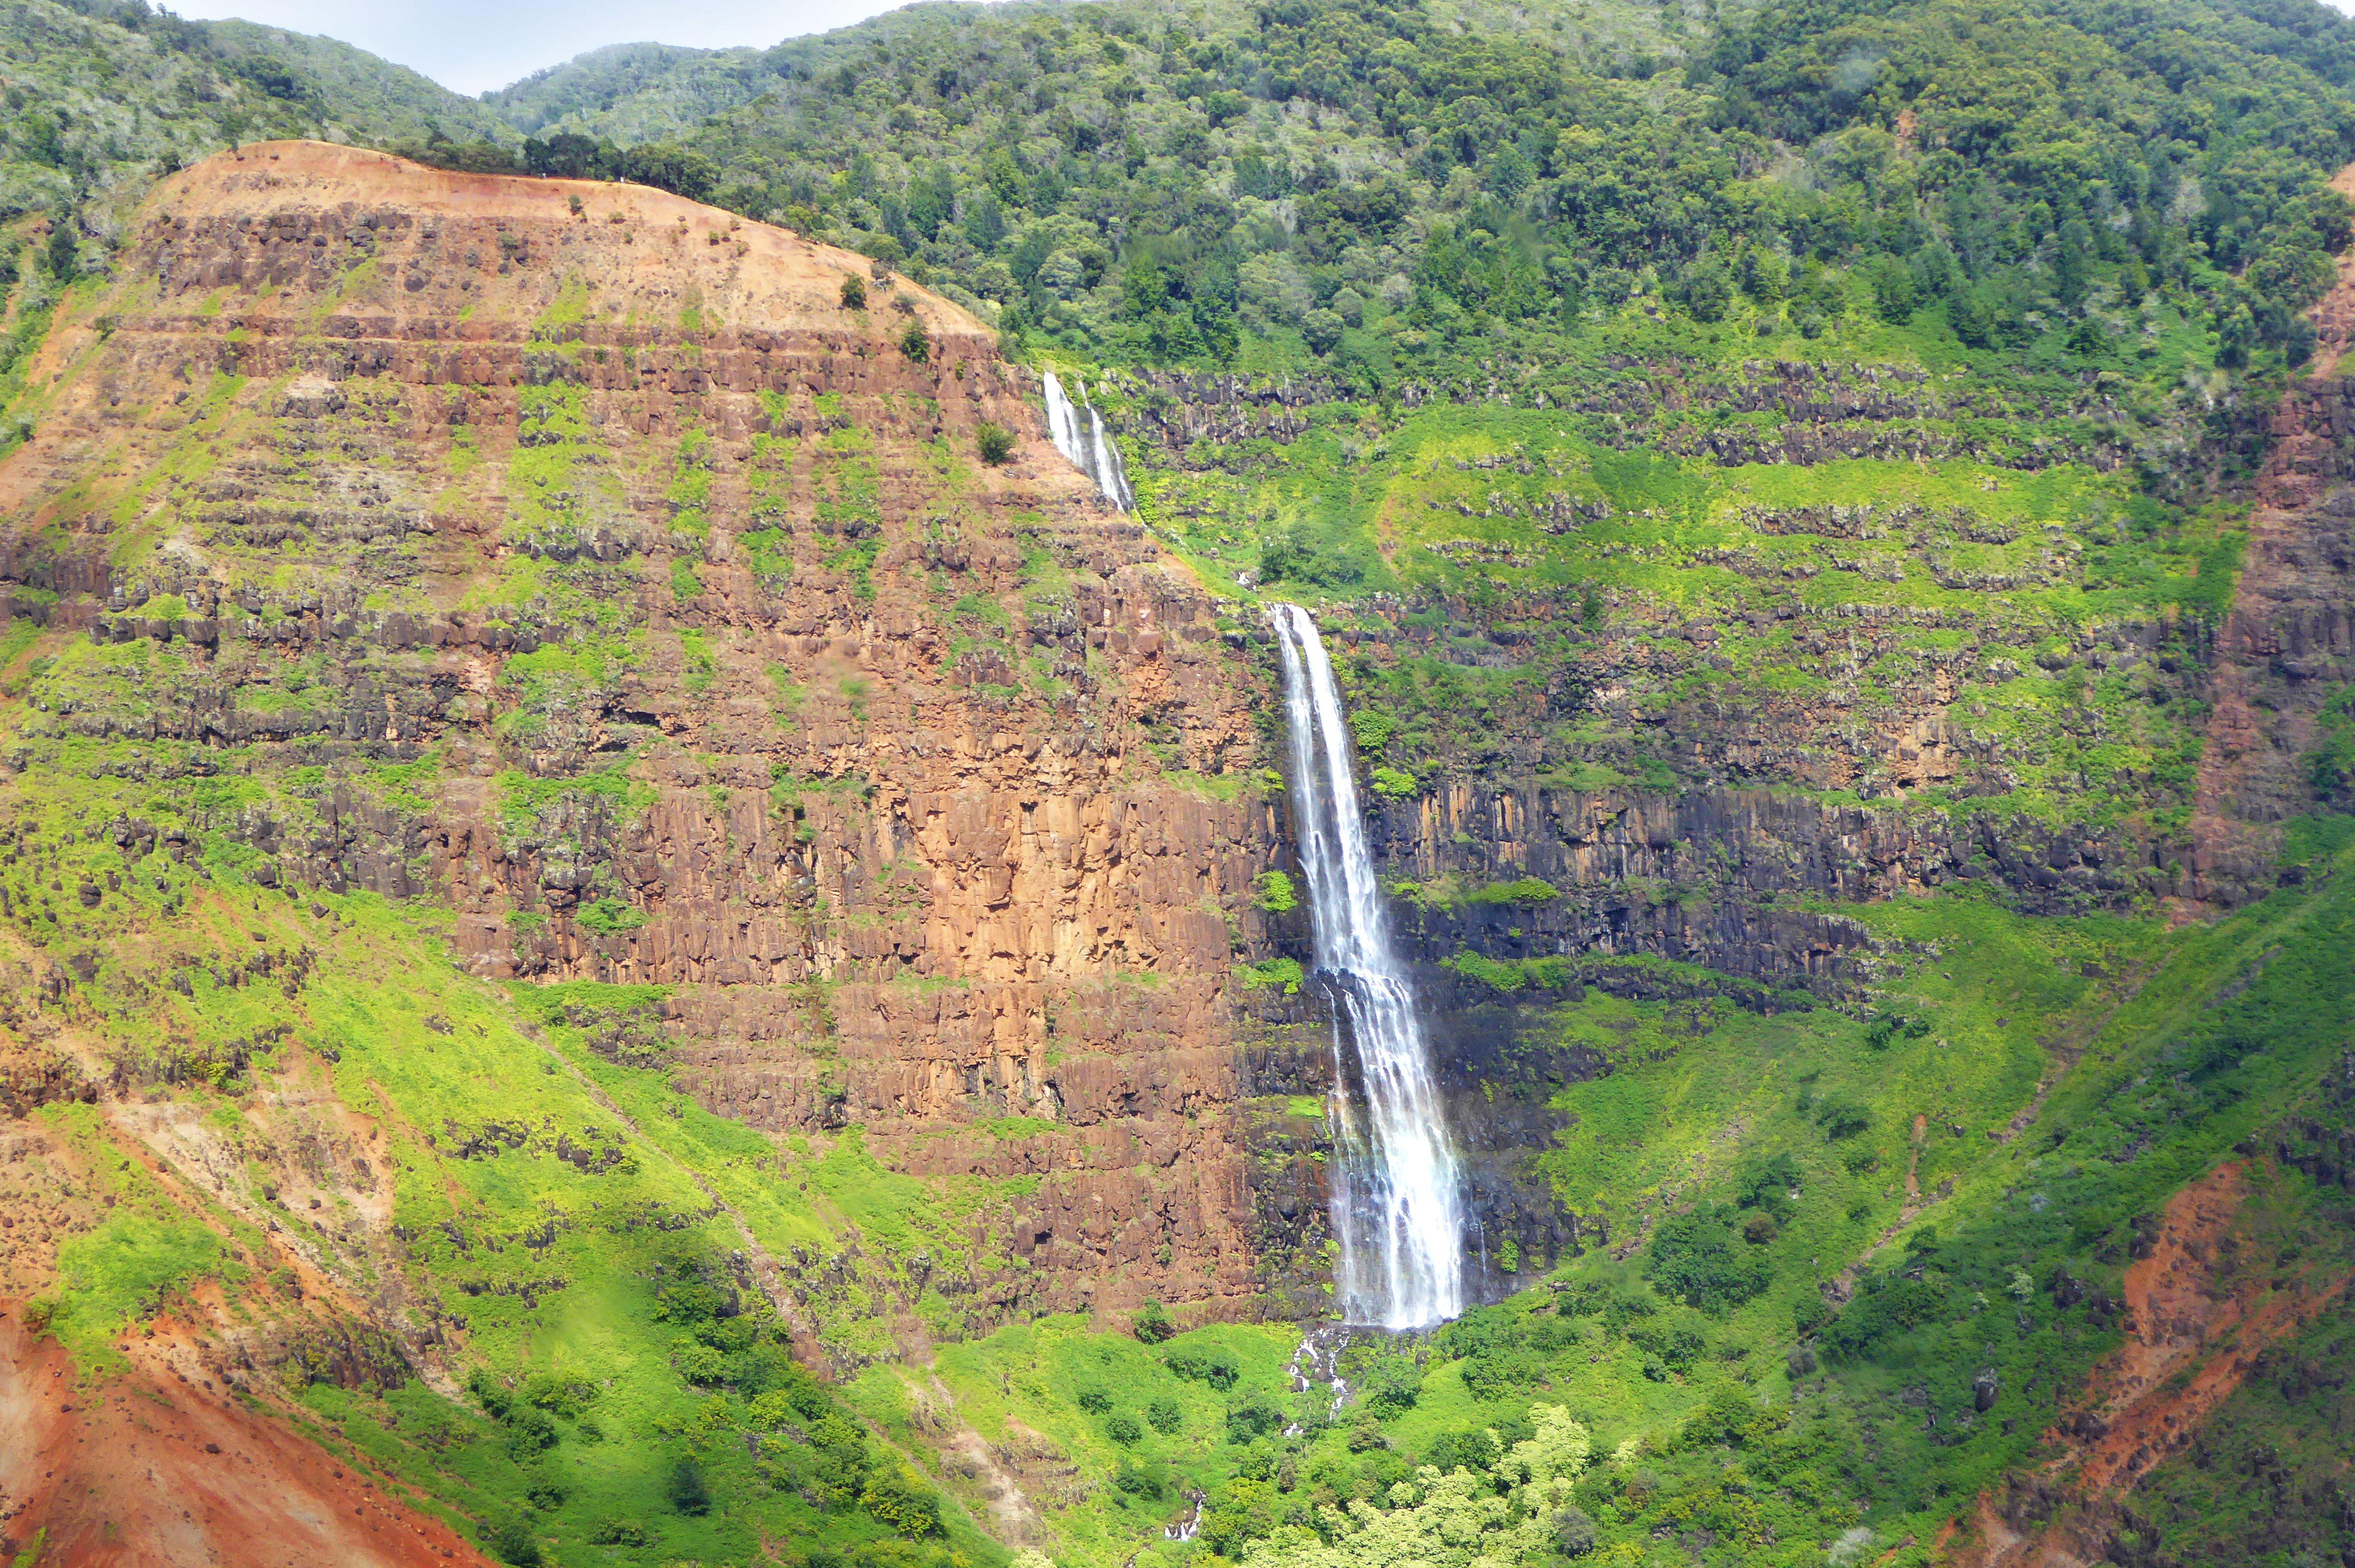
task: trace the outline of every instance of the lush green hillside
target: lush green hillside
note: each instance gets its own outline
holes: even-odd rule
[[[308,135],[379,145],[442,134],[467,139],[506,134],[505,123],[478,103],[346,44],[239,22],[191,23],[136,0],[87,0],[69,5],[51,0],[27,0],[0,17],[0,52],[7,75],[6,123],[0,126],[0,219],[32,212],[75,219],[87,240],[108,249],[121,239],[121,222],[155,177],[240,141]]]
[[[472,103],[325,40],[32,0],[9,14],[7,626],[0,641],[0,960],[17,992],[0,1086],[37,1122],[62,1221],[36,1311],[93,1381],[133,1377],[133,1333],[237,1299],[267,1373],[238,1386],[517,1562],[986,1568],[1035,1550],[1065,1568],[1957,1563],[2307,1563],[2355,1552],[2347,1480],[2355,901],[2348,347],[2355,21],[2295,0],[1823,0],[1734,7],[1409,3],[922,5],[774,48],[604,48]],[[1427,1336],[1330,1325],[1333,1036],[1295,881],[1268,602],[1314,605],[1348,703],[1374,854],[1442,1051],[1487,1306]],[[444,166],[655,185],[834,244],[816,280],[731,271],[763,233],[644,190],[517,183],[487,228],[328,225],[240,272],[245,224],[216,211],[200,241],[122,226],[150,180],[229,142],[286,132],[394,146]],[[1105,415],[1136,486],[1133,517],[1096,510],[1045,443],[1031,388],[1050,368]],[[214,1197],[144,1175],[165,1146],[204,1150]]]
[[[1219,14],[1182,26],[1149,8],[913,10],[761,56],[594,56],[510,91],[522,123],[634,141],[672,131],[712,166],[697,174],[727,206],[906,252],[1092,357],[1230,363],[1243,336],[1292,345],[1381,383],[1392,359],[1437,364],[1466,332],[1490,353],[1615,313],[1637,292],[1712,325],[1753,301],[1809,340],[1857,302],[1897,321],[1927,308],[1965,343],[2022,347],[2049,336],[2097,357],[2120,311],[2174,290],[2197,303],[2228,367],[2265,347],[2299,351],[2293,315],[2318,294],[2345,217],[2318,187],[2348,155],[2339,101],[2349,46],[2344,25],[2319,9],[2283,27],[2225,7],[2172,7],[2162,23],[2101,7],[1955,12],[1934,5],[1764,8],[1710,41],[1638,49],[1632,25],[1608,9],[1497,31],[1415,5],[1351,5]]]

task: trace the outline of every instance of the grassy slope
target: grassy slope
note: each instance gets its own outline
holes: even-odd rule
[[[1910,950],[1886,977],[1882,1002],[1933,1021],[1931,1032],[1874,1051],[1858,1021],[1822,1012],[1773,1018],[1590,997],[1558,1007],[1558,1026],[1614,1055],[1613,1075],[1561,1092],[1578,1123],[1548,1165],[1565,1200],[1614,1220],[1614,1241],[1431,1340],[1353,1350],[1354,1381],[1413,1391],[1352,1405],[1337,1428],[1224,1448],[1226,1485],[1212,1485],[1204,1546],[1270,1564],[1310,1560],[1318,1507],[1382,1495],[1433,1455],[1451,1464],[1465,1432],[1514,1434],[1537,1404],[1565,1404],[1605,1455],[1576,1493],[1611,1562],[1816,1563],[1847,1531],[1916,1563],[1945,1517],[2039,1453],[2040,1433],[2119,1337],[2115,1321],[2053,1293],[2056,1269],[2115,1296],[2137,1218],[2316,1094],[2339,1057],[2355,941],[2355,880],[2344,859],[2319,886],[2285,893],[2222,925],[2169,933],[2126,920],[2027,922],[1985,904],[1937,898],[1848,911]],[[1071,1398],[1092,1373],[1140,1402],[1165,1381],[1136,1351],[1031,1328],[957,1353],[960,1382],[991,1397],[976,1360],[1009,1387],[1028,1369],[1051,1375],[1009,1388],[1023,1421],[1100,1464],[1115,1454]],[[1649,1277],[1657,1246],[1622,1256],[1640,1227],[1679,1211],[1731,1203],[1781,1155],[1796,1173],[1772,1240],[1731,1243],[1734,1266],[1763,1264],[1754,1297],[1711,1311],[1681,1304]],[[2314,1287],[2353,1262],[2330,1192],[2291,1171],[2259,1179],[2251,1267],[2275,1267],[2275,1290]],[[2080,1058],[2022,1133],[1993,1139],[2060,1065],[2042,1040]],[[1817,1283],[1865,1259],[1854,1301],[1826,1322]],[[2268,1382],[2240,1396],[2235,1432],[2281,1420]],[[1861,1105],[1869,1128],[1832,1139],[1820,1116],[1828,1101]],[[1903,1198],[1914,1115],[1928,1119],[1915,1169],[1925,1204]],[[1111,1562],[1084,1524],[1066,1535],[1078,1562]],[[2344,1339],[2332,1317],[2307,1335],[2307,1365]],[[1973,1381],[1985,1370],[2002,1392],[1986,1417],[1973,1411]],[[2168,1483],[2169,1497],[2205,1498],[2215,1487],[2192,1472]],[[2192,1503],[2185,1541],[2226,1535]],[[2330,1398],[2328,1371],[2307,1376],[2299,1399]]]

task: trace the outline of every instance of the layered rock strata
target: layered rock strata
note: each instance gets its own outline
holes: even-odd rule
[[[481,976],[666,987],[653,1044],[706,1105],[781,1136],[857,1136],[889,1169],[976,1183],[975,1256],[1005,1247],[1021,1263],[954,1282],[973,1328],[1020,1313],[1169,1302],[1220,1316],[1254,1311],[1229,976],[1258,918],[1241,896],[1270,855],[1275,824],[1254,786],[1253,689],[1220,655],[1206,599],[1135,528],[1106,515],[1045,440],[1028,384],[971,316],[858,258],[647,188],[446,174],[349,148],[279,143],[210,160],[155,193],[103,309],[51,335],[36,437],[0,469],[12,593],[43,622],[170,656],[174,677],[93,687],[35,725],[27,770],[74,742],[160,776],[319,769],[321,784],[199,815],[252,854],[254,879],[450,904],[459,959]],[[993,468],[975,455],[984,422],[1018,435],[1015,459]],[[120,834],[194,837],[184,825],[122,822]],[[869,303],[846,309],[842,280],[858,275]]]

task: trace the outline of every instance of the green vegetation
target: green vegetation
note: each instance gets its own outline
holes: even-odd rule
[[[1269,913],[1283,914],[1291,912],[1298,908],[1298,894],[1290,874],[1280,870],[1268,870],[1253,878],[1252,901],[1255,907]]]
[[[1457,30],[1423,5],[1359,1],[1170,23],[1124,7],[900,15],[764,52],[591,56],[494,100],[535,136],[520,158],[549,172],[605,174],[634,155],[650,166],[631,175],[847,242],[983,304],[1015,337],[1035,334],[1105,358],[1231,362],[1263,369],[1319,360],[1363,380],[1540,344],[1655,301],[1719,336],[1918,332],[1953,351],[2034,349],[2055,363],[2111,355],[2117,325],[2166,326],[2180,312],[2216,335],[2201,363],[2305,353],[2297,313],[2326,283],[2348,219],[2322,183],[2342,155],[2332,116],[2347,72],[2344,27],[2320,13],[2258,26],[2228,0],[2187,0],[2165,26],[2090,5],[1955,16],[1941,3],[1767,6],[1700,38],[1607,7],[1519,27]],[[1342,179],[1337,157],[1369,157],[1380,177]],[[1276,203],[1296,205],[1296,223],[1266,221]]]
[[[309,443],[237,372],[125,389],[153,466],[96,461],[24,509],[26,564],[104,567],[99,592],[14,585],[0,643],[0,912],[10,1049],[64,1034],[105,1095],[32,1113],[81,1211],[28,1317],[103,1380],[139,1326],[223,1298],[258,1323],[298,1299],[265,1227],[298,1233],[388,1326],[312,1303],[358,1350],[293,1346],[280,1372],[312,1435],[454,1514],[502,1561],[1001,1568],[1018,1537],[1064,1568],[1923,1563],[1978,1496],[2052,1467],[2043,1435],[2123,1336],[2123,1278],[2180,1189],[2234,1159],[2249,1193],[2217,1264],[2252,1300],[2306,1300],[2346,1275],[2347,997],[2355,992],[2355,690],[2324,670],[2281,775],[2279,887],[2230,919],[2174,918],[2268,409],[2315,346],[2309,311],[2349,243],[2355,23],[2275,0],[1777,2],[1727,9],[1395,1],[913,8],[768,50],[601,50],[475,103],[323,41],[100,0],[28,0],[7,23],[0,453],[50,417],[49,349],[103,339],[142,289],[116,255],[152,177],[233,142],[301,133],[392,145],[450,167],[648,182],[862,254],[817,304],[875,340],[898,392],[731,392],[625,438],[595,400],[715,352],[730,294],[690,286],[596,347],[597,279],[563,273],[521,339],[513,428],[455,420],[396,489],[483,528],[259,547],[236,533],[269,465],[482,399],[353,377]],[[1282,816],[1281,724],[1252,627],[1270,594],[1314,604],[1327,633],[1399,919],[1451,1019],[1450,1095],[1534,1149],[1481,1147],[1487,1303],[1426,1338],[1348,1337],[1341,1403],[1290,1371],[1327,1285],[1319,1215],[1337,1139],[1300,887],[1259,839]],[[1073,735],[1248,851],[1174,900],[1213,984],[1099,933],[1066,951],[1139,1038],[1181,1015],[1232,1061],[1107,1064],[1071,997],[1013,958],[961,970],[935,930],[944,794],[891,760]],[[2137,1568],[2347,1554],[2344,1307],[2317,1313],[2137,1487],[2107,1552]],[[905,278],[974,310],[1007,354],[1084,381],[1127,455],[1140,506],[1121,518],[994,514],[1033,458],[922,383],[977,366],[911,310]],[[1072,1294],[1067,1225],[1028,1201],[1069,1168],[1159,1213],[1243,1203],[1258,1275],[1212,1296],[1178,1220],[1153,1251],[1168,1306],[1063,1311],[1139,1295],[1124,1276]],[[1166,550],[1215,599],[1147,677],[1086,637],[1116,571],[1157,594]],[[314,1104],[364,1127],[383,1213],[287,1174],[338,1136]],[[217,1190],[167,1182],[137,1155],[133,1113],[200,1136]],[[860,1054],[879,1017],[917,1016],[942,1052],[894,1088]],[[349,635],[287,637],[346,578],[367,592]],[[1170,1113],[1149,1138],[1102,1107],[1110,1077]],[[465,621],[466,645],[378,637],[392,614]],[[1103,909],[1194,873],[1135,856]],[[186,306],[242,350],[231,287]],[[1186,709],[1236,682],[1259,731]],[[678,987],[537,982],[555,975],[695,974]],[[1237,1158],[1204,1182],[1163,1135]],[[1002,1468],[1038,1522],[984,1511]],[[1679,962],[1725,934],[1757,965]],[[311,317],[381,279],[357,261]],[[412,1375],[428,1327],[453,1381]],[[652,876],[710,891],[681,913]]]

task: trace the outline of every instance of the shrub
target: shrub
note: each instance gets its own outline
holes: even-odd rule
[[[1419,1379],[1413,1368],[1407,1363],[1394,1360],[1381,1363],[1368,1376],[1364,1388],[1363,1400],[1365,1408],[1381,1419],[1392,1419],[1413,1408],[1419,1396]]]
[[[514,1404],[513,1395],[485,1369],[477,1368],[470,1375],[466,1388],[494,1420],[504,1420]]]
[[[1413,773],[1384,766],[1377,766],[1371,773],[1370,786],[1376,794],[1394,799],[1414,796],[1419,788],[1419,782]]]
[[[899,346],[907,358],[920,363],[929,358],[930,342],[921,318],[911,317],[899,340]]]
[[[1511,881],[1486,885],[1468,894],[1467,902],[1474,904],[1509,904],[1534,906],[1553,901],[1561,896],[1557,889],[1543,879],[1529,877]]]
[[[518,1568],[536,1568],[544,1561],[538,1542],[532,1533],[527,1520],[522,1516],[514,1516],[505,1520],[488,1534],[487,1543],[492,1552],[502,1562]]]
[[[1144,1429],[1136,1418],[1126,1411],[1112,1414],[1106,1424],[1106,1433],[1112,1441],[1126,1445],[1141,1441]]]
[[[1262,541],[1260,574],[1263,583],[1290,581],[1325,587],[1348,587],[1363,580],[1366,564],[1345,549],[1323,549],[1306,530],[1296,526],[1284,532],[1264,537]]]
[[[1763,1426],[1771,1424],[1747,1391],[1737,1385],[1722,1385],[1713,1391],[1704,1407],[1689,1417],[1680,1435],[1687,1447],[1703,1447],[1722,1442],[1738,1446]]]
[[[1216,1352],[1179,1351],[1167,1355],[1165,1363],[1173,1373],[1182,1379],[1205,1382],[1220,1392],[1230,1390],[1240,1378],[1239,1369],[1233,1361],[1223,1355]]]
[[[1163,1483],[1154,1473],[1132,1460],[1124,1459],[1114,1472],[1113,1480],[1116,1488],[1124,1494],[1147,1499],[1157,1499],[1163,1494]]]
[[[1297,907],[1298,901],[1294,882],[1287,873],[1280,870],[1271,870],[1260,874],[1253,879],[1252,904],[1263,912],[1272,913],[1288,913]]]
[[[1151,1402],[1146,1409],[1146,1421],[1156,1431],[1165,1435],[1175,1435],[1183,1424],[1183,1412],[1175,1400],[1163,1396]]]
[[[1283,1417],[1273,1405],[1254,1393],[1230,1408],[1225,1418],[1228,1441],[1236,1444],[1247,1444],[1282,1426]]]
[[[526,1403],[568,1418],[577,1416],[595,1400],[599,1392],[594,1382],[583,1377],[539,1374],[526,1384],[521,1395]]]
[[[993,466],[1000,465],[1008,461],[1014,451],[1014,440],[1010,432],[1003,427],[992,422],[984,422],[976,430],[976,443],[978,454],[984,464]]]
[[[636,930],[646,924],[650,917],[643,911],[614,899],[598,899],[581,905],[575,914],[576,923],[582,929],[600,936],[618,934]]]
[[[1828,1140],[1837,1142],[1867,1132],[1872,1124],[1870,1110],[1857,1102],[1838,1096],[1826,1099],[1817,1109],[1815,1118]]]
[[[1721,1312],[1762,1295],[1771,1282],[1771,1268],[1762,1256],[1736,1250],[1731,1209],[1720,1206],[1667,1217],[1656,1226],[1646,1274],[1664,1291],[1703,1311]]]
[[[618,1517],[608,1517],[592,1528],[589,1537],[590,1543],[631,1546],[643,1546],[649,1543],[649,1533],[643,1525],[635,1520]]]
[[[1076,1397],[1076,1402],[1082,1410],[1093,1413],[1107,1413],[1111,1407],[1111,1399],[1108,1392],[1099,1388],[1092,1388],[1080,1391]]]
[[[873,1518],[908,1539],[918,1540],[941,1532],[939,1498],[922,1485],[904,1465],[893,1464],[880,1467],[870,1477],[860,1496],[860,1503]]]
[[[853,272],[843,275],[840,287],[840,303],[845,309],[862,309],[867,305],[868,294],[866,283],[858,273]]]
[[[1496,1401],[1540,1385],[1544,1381],[1544,1364],[1540,1357],[1527,1351],[1488,1350],[1468,1357],[1463,1363],[1462,1374],[1465,1388],[1477,1398]],[[1383,1392],[1382,1407],[1395,1406],[1398,1395],[1393,1392]]]
[[[1377,709],[1357,708],[1350,712],[1348,722],[1354,740],[1360,750],[1369,754],[1378,753],[1386,748],[1400,725],[1394,715]]]
[[[1156,1300],[1148,1302],[1133,1324],[1133,1333],[1137,1339],[1147,1345],[1157,1345],[1174,1337],[1177,1331],[1160,1303]]]
[[[507,1450],[510,1454],[519,1457],[545,1451],[557,1444],[559,1435],[551,1419],[543,1412],[530,1407],[513,1407],[508,1421]]]

